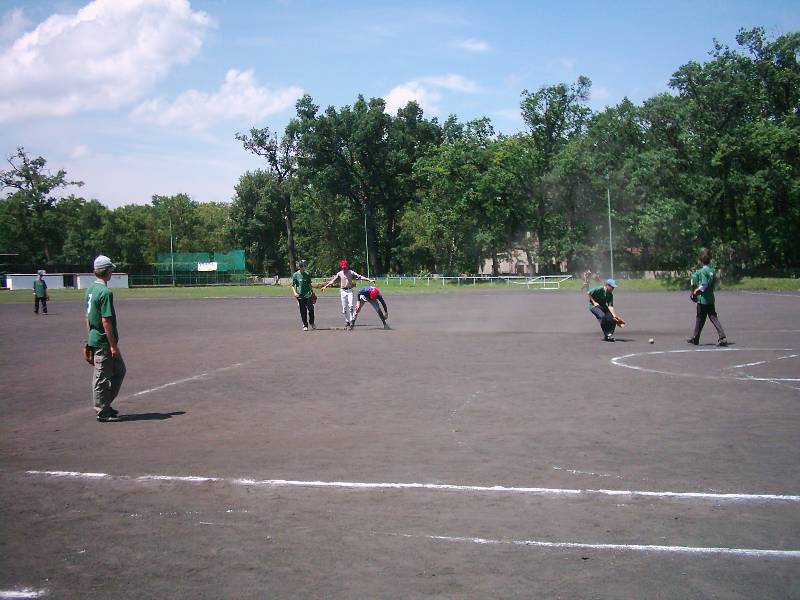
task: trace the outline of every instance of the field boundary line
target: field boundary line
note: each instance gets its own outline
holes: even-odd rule
[[[625,544],[568,542],[560,542],[537,540],[510,540],[460,536],[432,535],[420,535],[400,533],[372,532],[376,534],[415,539],[421,539],[454,543],[468,543],[480,545],[557,549],[598,550],[624,552],[657,553],[670,553],[700,555],[728,555],[758,558],[789,558],[796,559],[800,558],[800,550],[752,549],[744,548],[677,546],[663,545]]]
[[[26,475],[89,480],[122,480],[138,482],[213,483],[250,487],[283,487],[345,489],[356,490],[401,490],[470,493],[498,493],[561,496],[579,496],[640,497],[682,500],[699,500],[749,502],[800,502],[800,495],[739,493],[691,492],[631,490],[529,487],[494,485],[490,486],[451,484],[384,482],[310,481],[299,480],[234,478],[207,476],[184,476],[151,474],[136,476],[89,472],[36,470],[27,470]]]

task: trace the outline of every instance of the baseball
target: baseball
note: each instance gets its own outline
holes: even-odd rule
[[[654,341],[656,341],[652,338],[649,339],[649,344],[654,344]]]

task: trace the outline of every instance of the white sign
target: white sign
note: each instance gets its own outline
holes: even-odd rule
[[[218,262],[201,262],[197,264],[197,268],[198,272],[210,272],[217,271],[218,267]]]

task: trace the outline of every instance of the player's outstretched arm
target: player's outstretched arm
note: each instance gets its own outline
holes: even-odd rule
[[[339,277],[339,273],[337,272],[329,281],[322,285],[321,290],[323,291],[328,287],[334,284]]]

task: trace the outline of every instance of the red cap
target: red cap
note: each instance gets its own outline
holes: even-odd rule
[[[372,287],[369,293],[370,299],[374,300],[378,297],[379,293],[379,292],[378,288],[374,287]]]
[[[342,260],[340,263],[340,267],[343,268],[347,268],[348,266],[348,264],[346,260]]]

